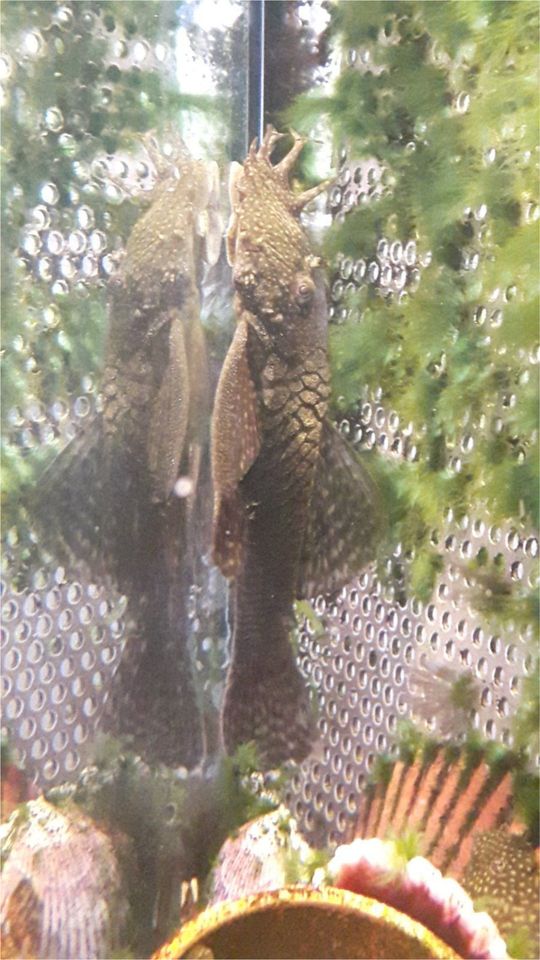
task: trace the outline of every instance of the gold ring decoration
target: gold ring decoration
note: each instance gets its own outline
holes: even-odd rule
[[[458,954],[420,923],[382,902],[338,888],[328,887],[322,890],[307,887],[291,886],[218,904],[205,910],[195,919],[185,924],[171,941],[154,954],[155,960],[180,960],[184,958],[276,958],[359,958],[395,958],[417,960],[421,958],[459,959]]]

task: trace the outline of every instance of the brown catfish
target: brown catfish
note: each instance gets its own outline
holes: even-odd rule
[[[109,552],[117,582],[128,597],[134,628],[112,686],[104,724],[111,732],[131,735],[139,752],[151,760],[191,766],[199,759],[201,745],[187,644],[189,629],[187,602],[198,554],[209,546],[198,541],[196,526],[204,525],[203,485],[198,474],[203,459],[210,415],[210,391],[205,339],[200,317],[199,287],[203,262],[218,259],[222,227],[215,206],[219,182],[216,166],[193,160],[180,143],[171,161],[157,155],[159,179],[149,197],[149,207],[136,223],[128,239],[125,258],[111,286],[110,328],[102,388],[105,473],[114,539]]]
[[[94,576],[110,576],[127,599],[128,638],[105,708],[102,726],[115,735],[130,735],[138,752],[150,761],[191,767],[201,758],[201,733],[188,649],[188,598],[199,556],[208,550],[211,508],[208,447],[210,410],[209,374],[199,295],[203,261],[216,262],[223,232],[217,206],[219,183],[217,165],[194,161],[180,142],[174,143],[170,158],[153,149],[151,156],[158,177],[130,234],[119,270],[108,285],[109,325],[101,388],[102,410],[49,469],[48,483],[41,484],[41,514],[46,510],[49,530],[55,524],[70,549],[70,559],[85,560]]]
[[[232,652],[222,716],[225,749],[232,751],[240,742],[255,741],[261,761],[268,766],[307,756],[313,739],[313,722],[306,685],[297,668],[289,640],[295,598],[331,590],[371,559],[377,532],[376,493],[372,481],[326,418],[330,389],[327,349],[327,305],[324,275],[298,220],[301,209],[327,185],[296,195],[291,190],[288,177],[304,142],[298,135],[290,152],[275,166],[269,158],[279,134],[269,127],[258,151],[254,143],[245,162],[231,180],[232,216],[227,238],[227,251],[233,269],[237,326],[218,384],[212,424],[212,463],[214,490],[213,552],[216,564],[233,582],[233,625]]]

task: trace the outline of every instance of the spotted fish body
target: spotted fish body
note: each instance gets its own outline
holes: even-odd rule
[[[187,600],[198,549],[196,527],[204,524],[201,508],[202,471],[210,411],[207,356],[200,316],[199,284],[206,236],[206,260],[216,260],[222,234],[218,218],[216,239],[207,215],[218,185],[217,170],[191,158],[180,145],[172,162],[162,172],[149,200],[149,206],[136,223],[129,238],[124,259],[111,291],[110,327],[103,382],[103,449],[114,543],[108,553],[117,582],[128,597],[134,628],[116,676],[106,710],[105,727],[115,734],[131,735],[138,751],[150,760],[191,767],[200,758],[201,742],[187,646]],[[175,485],[180,475],[193,492],[187,499],[176,496]]]
[[[108,285],[109,321],[101,389],[102,411],[60,455],[40,489],[44,526],[61,540],[57,552],[67,542],[69,566],[84,560],[95,577],[110,576],[127,599],[127,641],[106,702],[102,727],[116,736],[130,736],[135,750],[150,761],[190,767],[199,762],[202,744],[188,648],[189,622],[187,604],[198,556],[208,549],[211,507],[208,449],[210,407],[207,359],[198,292],[204,263],[216,263],[222,232],[217,205],[217,166],[192,160],[182,143],[175,143],[169,157],[154,149],[157,180],[128,239],[119,269]],[[183,492],[191,495],[178,497],[175,486],[183,477]]]
[[[289,189],[289,174],[304,142],[297,137],[290,153],[274,167],[269,158],[278,134],[270,127],[258,151],[253,146],[243,166],[231,181],[232,218],[227,238],[228,255],[233,267],[237,327],[217,388],[212,431],[212,462],[215,498],[213,540],[214,560],[234,584],[232,657],[223,710],[223,732],[226,749],[233,750],[240,742],[255,740],[261,761],[269,766],[308,755],[313,738],[312,716],[306,686],[297,669],[289,641],[294,600],[316,586],[322,589],[334,585],[317,570],[321,545],[316,513],[328,492],[328,464],[342,440],[325,419],[330,394],[327,349],[327,308],[324,278],[297,218],[303,206],[326,185],[298,196]],[[359,502],[372,486],[360,477],[357,487]],[[352,484],[356,467],[351,460],[345,469]],[[334,557],[337,568],[344,557]]]
[[[177,154],[168,168],[164,167],[148,201],[149,206],[133,227],[119,272],[110,285],[110,325],[102,387],[105,442],[128,450],[133,469],[140,472],[153,502],[164,502],[170,494],[178,476],[180,461],[186,442],[196,436],[202,414],[209,406],[204,335],[200,321],[199,283],[202,257],[202,241],[199,233],[206,232],[209,243],[216,244],[209,232],[207,213],[212,195],[218,188],[217,170],[190,157],[181,145],[177,145]]]

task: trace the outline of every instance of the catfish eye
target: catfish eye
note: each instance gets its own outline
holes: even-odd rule
[[[309,275],[298,277],[295,284],[295,298],[301,306],[310,302],[313,296],[315,289],[314,282]]]

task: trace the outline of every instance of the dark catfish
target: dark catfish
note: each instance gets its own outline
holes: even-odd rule
[[[127,639],[105,709],[103,726],[116,735],[130,735],[136,750],[149,760],[191,766],[200,759],[201,735],[188,651],[188,598],[198,554],[208,549],[203,527],[210,536],[211,501],[206,518],[201,479],[208,453],[210,402],[205,338],[201,322],[199,288],[204,261],[216,261],[223,232],[216,206],[219,183],[216,165],[194,161],[179,142],[169,158],[153,149],[156,181],[128,238],[123,259],[108,288],[109,320],[101,389],[102,411],[49,470],[48,490],[52,490],[61,509],[54,512],[73,556],[86,560],[93,576],[110,576],[127,599]],[[48,517],[49,528],[57,521]]]
[[[187,644],[189,629],[187,602],[198,553],[208,548],[196,525],[204,526],[203,484],[199,483],[210,416],[208,367],[199,296],[203,259],[215,261],[221,241],[221,223],[213,205],[219,184],[216,166],[194,161],[179,144],[172,161],[161,160],[160,176],[149,198],[149,206],[136,223],[128,240],[124,260],[111,286],[110,327],[102,388],[105,473],[107,480],[115,542],[108,555],[113,558],[117,582],[128,597],[133,629],[115,679],[106,712],[106,725],[112,732],[132,735],[137,749],[151,760],[191,766],[199,759],[201,745]]]
[[[305,680],[299,674],[289,639],[295,598],[334,588],[371,558],[376,532],[376,497],[372,482],[326,418],[330,389],[327,349],[327,304],[324,274],[298,219],[301,209],[327,185],[296,195],[290,188],[290,173],[305,141],[296,136],[292,150],[275,166],[269,158],[279,134],[269,127],[258,151],[254,143],[243,166],[236,169],[231,180],[232,215],[226,245],[233,271],[237,325],[217,389],[212,428],[212,462],[214,489],[213,549],[215,562],[233,583],[232,624],[232,657],[227,682],[222,720],[225,748],[231,752],[242,741],[255,741],[261,761],[267,766],[306,756],[313,740],[314,723]]]

